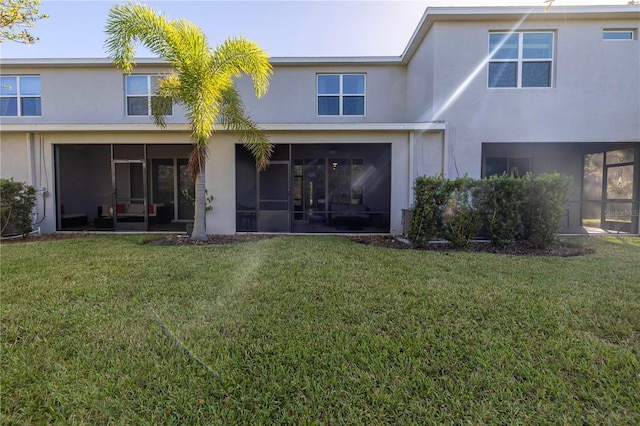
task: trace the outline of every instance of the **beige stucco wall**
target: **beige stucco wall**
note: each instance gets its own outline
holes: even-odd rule
[[[29,164],[29,135],[25,133],[4,133],[0,135],[0,176],[7,179],[12,178],[17,181],[31,183],[30,169]]]
[[[447,169],[447,175],[465,174],[479,177],[481,170],[481,148],[483,142],[640,142],[640,41],[602,41],[602,28],[629,28],[638,30],[638,22],[630,20],[612,20],[608,21],[586,20],[543,20],[523,21],[518,29],[554,31],[555,35],[553,86],[548,88],[492,89],[487,88],[487,68],[488,32],[496,30],[507,30],[513,27],[516,21],[436,22],[416,52],[408,68],[408,119],[413,120],[442,120],[447,122],[450,154]],[[433,67],[432,88],[420,79],[428,76]]]

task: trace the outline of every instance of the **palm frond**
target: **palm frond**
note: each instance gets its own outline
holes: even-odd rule
[[[181,82],[179,76],[174,73],[164,75],[157,81],[157,85],[155,91],[155,95],[151,100],[151,111],[155,124],[163,128],[166,127],[166,115],[173,102],[182,103],[180,95],[181,87]]]
[[[168,21],[149,7],[134,3],[117,4],[112,7],[109,12],[105,31],[108,35],[105,45],[108,54],[116,66],[126,73],[130,73],[135,63],[135,51],[136,43],[140,42],[156,55],[166,58],[171,55],[171,47],[169,43],[171,39],[168,35],[170,29]]]
[[[213,57],[211,63],[211,72],[214,74],[219,74],[229,79],[239,76],[243,74],[248,74],[252,79],[255,93],[257,97],[263,96],[266,92],[272,72],[272,67],[269,61],[269,57],[264,50],[261,49],[258,44],[245,38],[240,37],[238,38],[229,38],[223,43],[217,46],[213,53]]]
[[[273,149],[273,145],[269,140],[264,131],[256,124],[251,119],[245,112],[243,103],[239,94],[235,88],[232,87],[225,91],[220,113],[220,122],[227,129],[237,135],[240,141],[249,151],[255,159],[258,169],[262,170],[268,166]]]

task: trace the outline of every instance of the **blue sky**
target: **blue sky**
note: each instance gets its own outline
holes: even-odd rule
[[[512,5],[544,5],[544,0],[442,0],[420,1],[320,1],[300,0],[278,1],[243,1],[194,0],[172,1],[144,1],[171,19],[184,18],[193,22],[204,30],[211,44],[215,45],[230,36],[242,36],[255,40],[272,56],[396,56],[401,54],[427,6]],[[103,46],[105,37],[104,30],[108,10],[115,1],[89,0],[77,1],[43,0],[41,10],[51,17],[40,21],[31,32],[41,40],[30,46],[10,42],[0,43],[0,58],[100,58],[106,56]],[[583,4],[626,4],[627,0],[555,0],[557,6]],[[144,50],[139,50],[138,56],[151,56]]]

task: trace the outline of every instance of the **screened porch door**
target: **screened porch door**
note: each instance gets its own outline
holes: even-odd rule
[[[638,216],[639,202],[638,198],[640,175],[637,164],[640,153],[636,154],[637,147],[626,148],[588,154],[584,155],[583,170],[583,193],[582,226],[589,227],[599,227],[604,230],[622,232],[633,232],[638,229]]]
[[[146,162],[143,160],[129,160],[113,159],[111,163],[112,177],[113,205],[116,206],[113,213],[114,230],[119,231],[146,231],[148,228],[148,208]]]
[[[259,173],[259,208],[257,216],[257,228],[258,232],[290,232],[289,193],[289,162],[279,162],[273,161],[267,168]]]

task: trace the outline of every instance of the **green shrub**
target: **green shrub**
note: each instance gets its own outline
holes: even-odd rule
[[[523,233],[522,211],[526,204],[527,192],[527,180],[509,176],[505,174],[501,176],[493,176],[480,180],[479,201],[479,207],[482,211],[491,243],[498,247],[503,247],[513,243],[519,235]]]
[[[20,234],[25,235],[32,231],[32,211],[36,203],[35,190],[33,187],[22,182],[16,182],[12,179],[0,179],[0,227],[2,236],[7,235]]]
[[[441,235],[456,247],[467,247],[471,241],[478,233],[482,224],[482,216],[480,211],[477,206],[477,202],[480,185],[480,181],[466,177],[449,182],[449,187],[452,188],[445,203],[441,208]]]
[[[424,176],[416,178],[414,189],[415,196],[412,222],[409,231],[409,238],[412,243],[417,246],[423,246],[439,235],[442,228],[442,222],[441,207],[448,198],[453,188],[450,181],[441,176],[433,177]]]
[[[555,242],[560,228],[560,220],[564,210],[568,191],[573,182],[573,178],[557,173],[551,174],[542,174],[532,177],[529,173],[525,178],[527,185],[527,195],[523,212],[523,219],[525,230],[525,237],[535,248],[546,248]]]

